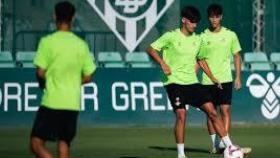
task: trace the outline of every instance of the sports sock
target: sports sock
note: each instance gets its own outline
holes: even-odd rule
[[[215,141],[216,143],[216,134],[212,134],[210,135],[211,139],[213,148],[214,147],[216,146]]]
[[[232,146],[232,143],[228,135],[226,135],[226,136],[222,138],[222,140],[226,147],[230,146],[231,144]]]
[[[218,144],[218,147],[221,149],[226,148],[226,146],[222,140],[220,140]]]
[[[185,156],[184,148],[184,144],[182,142],[181,144],[177,144],[178,157],[179,156]]]

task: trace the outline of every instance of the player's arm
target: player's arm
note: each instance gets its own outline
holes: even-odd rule
[[[46,88],[45,87],[45,80],[46,82],[45,77],[46,70],[42,68],[38,67],[37,66],[36,73],[36,77],[39,84],[39,87],[42,89]]]
[[[208,66],[207,62],[203,59],[200,59],[197,61],[200,67],[211,80],[211,81],[221,89],[222,89],[222,85],[221,84],[213,75],[211,71]]]
[[[93,77],[92,76],[94,75],[91,74],[89,75],[83,75],[82,78],[82,84],[85,84],[91,82]]]
[[[47,38],[42,38],[39,43],[38,49],[36,54],[35,55],[34,60],[33,62],[36,67],[36,77],[40,88],[43,89],[45,88],[46,78],[46,73],[48,65],[50,61],[49,55],[48,55],[50,51],[48,45],[48,43]]]
[[[234,76],[236,76],[235,79],[235,84],[234,82],[235,86],[234,84],[236,90],[238,90],[242,87],[241,78],[241,60],[240,53],[238,52],[234,54],[234,63],[236,75]]]
[[[195,64],[195,70],[196,74],[198,74],[199,68],[200,68],[198,62]]]
[[[96,71],[96,66],[94,62],[95,61],[94,56],[90,53],[88,45],[85,42],[84,45],[84,53],[82,57],[83,57],[83,61],[84,61],[82,68],[81,80],[81,84],[85,84],[91,82],[92,82],[94,72]]]
[[[233,53],[234,59],[234,63],[236,74],[234,84],[235,89],[238,90],[241,88],[241,59],[240,54],[241,48],[239,40],[236,34],[234,32],[232,35],[231,52]]]
[[[170,75],[171,73],[171,71],[169,67],[159,55],[156,50],[151,47],[148,47],[146,50],[147,53],[161,66],[161,68],[165,74],[166,75]]]

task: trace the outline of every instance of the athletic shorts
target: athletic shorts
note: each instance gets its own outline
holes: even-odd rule
[[[40,106],[36,116],[31,134],[31,137],[37,137],[43,139],[41,140],[49,141],[53,141],[62,140],[64,141],[70,146],[71,142],[73,139],[76,133],[77,121],[79,111],[59,110],[55,110],[42,106]]]
[[[211,101],[211,97],[210,96],[207,92],[202,86],[201,84],[182,85],[176,84],[168,84],[170,85],[166,85],[165,88],[172,106],[174,111],[175,111],[178,109],[185,109],[187,104],[188,105],[189,105],[200,108],[202,105],[206,103]]]
[[[226,104],[230,105],[231,104],[232,94],[232,82],[227,82],[229,83],[222,83],[222,87],[223,89],[218,88],[216,85],[204,85],[205,89],[208,91],[211,97],[211,100],[215,106],[220,105]]]

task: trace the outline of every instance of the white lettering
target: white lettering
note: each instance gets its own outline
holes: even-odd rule
[[[93,107],[94,111],[98,111],[99,110],[98,97],[97,99],[98,93],[98,89],[96,84],[92,82],[90,83],[88,83],[82,86],[81,97],[82,95],[81,100],[81,110],[84,111],[85,109],[85,100],[92,100],[93,102]],[[89,89],[90,88],[92,89],[92,93],[90,93],[86,94],[86,89]]]
[[[122,82],[115,82],[114,84],[113,82],[112,89],[112,105],[114,110],[119,111],[124,111],[128,109],[129,107],[129,101],[128,94],[120,94],[120,98],[124,101],[124,104],[122,105],[117,104],[116,91],[117,88],[122,88],[125,90],[123,91],[128,91],[128,87],[126,83]]]
[[[142,99],[143,101],[144,110],[146,111],[149,110],[148,103],[147,91],[147,87],[145,83],[141,82],[131,82],[131,101],[132,111],[135,111],[136,109],[136,100],[138,99]],[[136,88],[140,88],[144,91],[141,93],[136,93]]]
[[[17,105],[17,111],[22,111],[22,106],[21,97],[22,91],[19,83],[5,83],[4,86],[4,111],[8,111],[8,101],[11,100],[16,100],[17,102],[16,107]],[[10,88],[16,88],[16,93],[14,94],[10,94],[8,93]]]
[[[36,111],[38,110],[38,106],[33,106],[33,107],[29,105],[29,100],[35,100],[37,99],[37,95],[32,94],[34,95],[29,94],[29,88],[34,87],[32,88],[37,88],[39,87],[38,83],[25,83],[24,88],[24,99],[25,99],[24,101],[25,111]]]
[[[160,82],[151,82],[149,87],[150,91],[150,100],[151,110],[159,111],[163,111],[167,108],[163,105],[156,105],[156,102],[155,104],[156,99],[162,99],[163,97],[161,93],[155,93],[155,89],[156,87],[160,88],[158,87],[162,88],[163,86],[164,85]]]

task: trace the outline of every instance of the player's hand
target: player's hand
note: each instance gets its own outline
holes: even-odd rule
[[[168,65],[167,64],[163,62],[164,63],[159,64],[161,65],[161,69],[162,69],[165,75],[170,75],[171,73],[171,71]]]
[[[219,89],[223,89],[222,84],[219,82],[221,81],[219,81],[215,78],[213,78],[212,81]]]
[[[242,86],[241,79],[240,78],[236,78],[235,81],[234,86],[236,90],[240,90]]]

